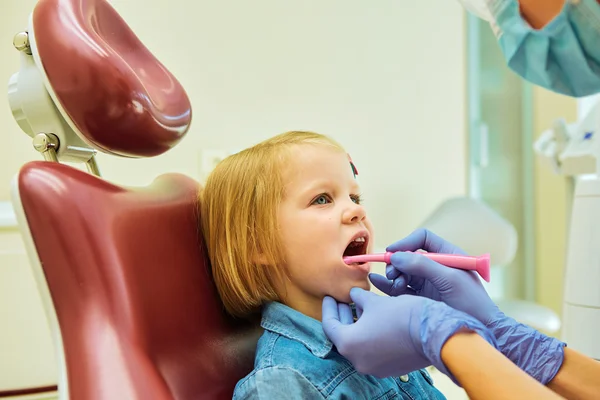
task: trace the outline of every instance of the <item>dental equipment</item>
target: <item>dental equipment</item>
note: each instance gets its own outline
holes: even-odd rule
[[[590,357],[600,360],[600,342],[597,338],[597,333],[600,326],[600,292],[597,285],[600,280],[600,254],[598,247],[600,240],[600,143],[597,136],[600,129],[600,101],[596,100],[595,104],[581,120],[573,124],[568,124],[562,119],[555,122],[551,128],[543,133],[535,143],[534,148],[537,153],[549,160],[555,173],[575,178],[575,183],[567,241],[563,306],[563,320],[562,339],[572,348]]]
[[[420,254],[434,261],[446,266],[459,269],[476,271],[486,282],[490,282],[490,257],[488,253],[477,257],[452,254],[418,252]],[[343,258],[344,262],[348,264],[367,262],[384,262],[389,265],[393,252],[387,252],[385,253],[360,255],[354,256],[348,256]]]

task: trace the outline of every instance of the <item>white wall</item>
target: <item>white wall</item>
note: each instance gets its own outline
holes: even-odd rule
[[[133,160],[98,157],[105,178],[124,184],[146,184],[162,172],[177,171],[199,178],[200,149],[239,149],[286,130],[307,129],[331,135],[345,145],[357,164],[366,202],[377,232],[377,245],[381,247],[411,231],[443,198],[466,193],[465,70],[465,40],[462,8],[456,1],[432,0],[427,2],[343,0],[317,1],[256,0],[252,1],[116,0],[112,3],[151,50],[180,80],[188,90],[193,105],[194,119],[192,129],[182,143],[168,154],[147,160]],[[25,134],[21,133],[11,117],[5,95],[0,92],[0,126],[3,148],[0,158],[0,200],[9,200],[9,181],[23,163],[38,158]],[[0,16],[0,81],[5,83],[18,66],[18,55],[11,45],[12,35],[26,27],[27,18],[35,3],[31,0],[1,0],[3,11]]]

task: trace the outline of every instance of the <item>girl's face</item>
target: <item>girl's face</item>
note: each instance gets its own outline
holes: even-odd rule
[[[301,145],[293,149],[289,164],[284,172],[285,192],[278,214],[281,238],[285,254],[285,263],[290,279],[285,282],[282,292],[284,302],[291,307],[316,319],[321,320],[321,307],[323,296],[328,295],[342,302],[350,302],[349,291],[353,286],[369,290],[370,286],[367,276],[371,265],[346,265],[343,261],[343,256],[369,253],[373,242],[372,226],[360,201],[360,192],[347,155],[335,149],[316,145]]]

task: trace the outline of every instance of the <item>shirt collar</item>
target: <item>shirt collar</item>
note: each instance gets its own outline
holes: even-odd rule
[[[326,336],[323,330],[321,322],[305,315],[281,303],[275,302],[271,302],[264,306],[262,314],[261,326],[265,329],[301,343],[305,346],[316,356],[320,358],[325,358],[331,351],[333,347],[332,343]]]

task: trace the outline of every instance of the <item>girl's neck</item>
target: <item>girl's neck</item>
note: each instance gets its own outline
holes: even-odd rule
[[[310,296],[303,293],[288,293],[288,295],[283,302],[283,303],[299,312],[300,312],[320,322],[321,322],[322,318],[322,299]]]

